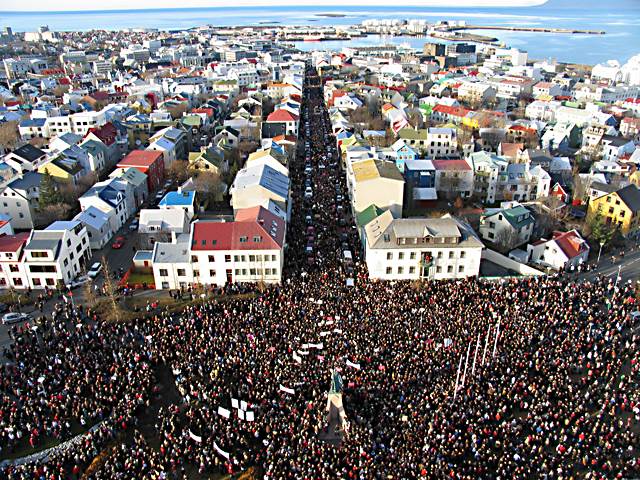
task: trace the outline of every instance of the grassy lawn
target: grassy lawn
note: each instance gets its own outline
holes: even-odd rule
[[[128,283],[131,285],[142,284],[146,283],[147,285],[154,284],[154,278],[153,273],[147,272],[133,271],[128,278]]]

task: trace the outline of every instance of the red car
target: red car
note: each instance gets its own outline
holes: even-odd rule
[[[118,249],[122,248],[125,242],[125,238],[121,236],[120,236],[116,238],[112,245],[113,250],[114,249]]]

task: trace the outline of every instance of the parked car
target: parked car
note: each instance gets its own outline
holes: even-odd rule
[[[33,318],[30,314],[13,312],[3,315],[2,320],[3,324],[11,324],[27,320],[33,320]]]
[[[0,313],[3,313],[7,311],[8,309],[8,305],[4,303],[0,303]]]
[[[80,276],[65,285],[67,289],[72,289],[76,288],[85,284],[90,280],[87,276]]]
[[[133,231],[137,231],[139,226],[139,221],[137,218],[133,220],[129,226],[129,230],[133,232]]]
[[[113,243],[112,246],[113,249],[119,249],[123,247],[125,243],[125,238],[122,236],[118,236]]]
[[[87,274],[89,278],[96,278],[102,270],[102,264],[98,262],[95,262],[91,267]]]

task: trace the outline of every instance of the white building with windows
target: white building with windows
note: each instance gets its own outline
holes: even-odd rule
[[[39,289],[47,287],[53,288],[60,283],[66,284],[82,273],[85,265],[90,259],[91,255],[89,239],[85,226],[81,222],[75,221],[56,221],[44,230],[32,230],[24,250],[24,259],[28,281],[28,287]]]
[[[258,206],[237,211],[234,222],[197,221],[192,224],[190,235],[182,235],[171,242],[155,242],[152,256],[152,263],[156,289],[175,289],[192,285],[224,285],[228,283],[280,283],[282,276],[286,224],[284,220],[262,207]]]
[[[0,288],[4,289],[8,288],[23,289],[28,287],[28,278],[26,272],[26,266],[23,260],[24,252],[24,248],[29,238],[30,233],[25,232],[14,235],[4,235],[0,236]]]
[[[365,256],[370,278],[383,280],[454,279],[475,276],[479,274],[481,255],[483,244],[470,227],[454,217],[430,218],[394,219],[390,211],[386,211],[365,226]]]

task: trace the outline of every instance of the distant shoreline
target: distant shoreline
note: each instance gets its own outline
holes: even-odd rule
[[[316,13],[315,16],[325,17],[334,18],[344,18],[348,16],[346,14],[332,13]]]

